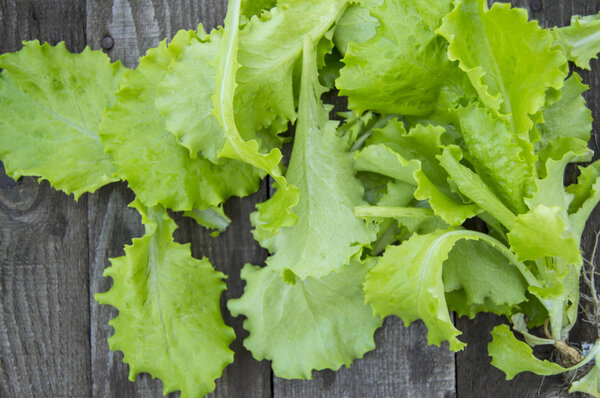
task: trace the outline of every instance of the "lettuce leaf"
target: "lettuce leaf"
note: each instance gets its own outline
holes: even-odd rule
[[[496,3],[489,9],[485,0],[458,0],[454,10],[444,18],[444,22],[437,32],[449,41],[448,56],[450,60],[458,60],[460,68],[466,72],[484,104],[498,113],[511,116],[511,132],[524,139],[533,125],[531,117],[544,107],[546,100],[546,92],[550,89],[560,90],[567,74],[567,61],[563,52],[552,46],[553,38],[551,33],[539,27],[537,21],[528,22],[527,12],[523,9],[511,8],[510,4]]]
[[[465,156],[478,174],[501,200],[512,210],[518,213],[524,212],[526,208],[524,198],[531,195],[536,174],[537,176],[535,158],[523,153],[523,149],[517,142],[510,128],[510,120],[492,114],[478,103],[472,103],[468,107],[457,109],[462,135],[467,149]]]
[[[119,62],[111,64],[109,58],[100,51],[93,51],[87,48],[80,54],[70,54],[62,41],[56,47],[34,41],[24,43],[23,49],[18,52],[0,55],[0,111],[0,157],[9,176],[15,179],[25,176],[37,176],[48,181],[57,189],[73,195],[77,200],[84,192],[92,192],[104,185],[119,179],[109,156],[105,154],[103,146],[98,135],[100,120],[105,108],[110,107],[115,101],[115,92],[126,70]]]
[[[600,51],[600,13],[595,15],[583,16],[576,15],[572,16],[570,26],[557,28],[553,31],[556,36],[556,44],[561,46],[567,55],[568,59],[576,64],[579,68],[590,70],[590,59],[597,59],[597,55]]]
[[[277,377],[311,379],[311,370],[330,369],[336,370],[343,365],[349,366],[354,359],[360,358],[367,352],[375,348],[373,334],[382,324],[382,319],[372,314],[372,309],[366,304],[362,288],[362,282],[372,263],[354,260],[341,271],[318,279],[309,277],[303,281],[296,280],[294,284],[287,283],[269,266],[262,268],[246,264],[242,271],[242,278],[248,281],[243,295],[240,299],[228,300],[228,308],[234,316],[245,315],[244,328],[251,333],[244,341],[244,345],[257,360],[271,359],[274,373]]]
[[[462,240],[482,241],[491,245],[509,259],[521,273],[525,271],[524,266],[516,261],[502,244],[485,234],[473,231],[461,230],[440,230],[424,235],[413,235],[398,246],[389,246],[374,268],[370,271],[365,280],[364,288],[367,301],[373,308],[375,313],[382,316],[395,315],[399,316],[407,326],[418,319],[422,319],[428,329],[428,343],[438,345],[447,340],[452,351],[459,351],[466,345],[456,337],[462,333],[455,328],[451,321],[445,297],[445,289],[443,279],[443,265],[455,245]],[[501,288],[513,291],[523,288],[522,282],[518,279],[504,279],[507,284]],[[451,281],[450,288],[469,286],[469,277],[459,281]],[[471,299],[475,304],[483,297],[471,294]],[[512,301],[514,297],[507,300]]]
[[[412,0],[408,1],[384,0],[380,6],[371,9],[371,14],[380,21],[374,37],[359,43],[353,42],[349,44],[343,60],[345,65],[336,84],[342,95],[348,95],[348,107],[359,114],[367,110],[372,110],[382,113],[399,113],[407,115],[426,115],[434,110],[441,89],[445,84],[453,85],[454,82],[447,82],[449,76],[453,76],[451,69],[458,69],[446,57],[446,43],[433,32],[440,25],[442,17],[450,10],[451,0]]]
[[[301,1],[286,1],[258,17],[253,17],[238,33],[239,21],[227,31],[231,36],[227,43],[222,43],[224,33],[220,30],[213,31],[208,38],[204,33],[192,38],[179,56],[174,56],[168,74],[160,86],[157,105],[166,122],[168,130],[175,134],[182,145],[189,149],[192,158],[199,152],[216,163],[225,143],[225,132],[219,117],[221,104],[211,100],[218,97],[215,92],[231,94],[234,102],[233,109],[237,132],[244,141],[258,140],[260,151],[267,151],[282,144],[277,135],[286,129],[288,121],[294,121],[296,117],[297,95],[294,91],[295,83],[298,79],[297,67],[301,58],[303,37],[308,34],[317,44],[328,31],[345,8],[347,0],[338,0],[331,2]],[[234,81],[223,80],[223,72],[226,68]],[[235,54],[236,62],[222,65],[227,60],[232,61]],[[226,47],[228,51],[219,53],[221,47]],[[228,82],[225,86],[219,87],[223,82]],[[178,100],[173,101],[173,93]]]
[[[261,211],[262,206],[257,206],[258,212],[253,213],[252,220],[255,227],[254,235],[259,240],[276,235],[281,227],[295,224],[297,218],[292,209],[298,202],[298,189],[292,185],[288,185],[283,173],[281,165],[282,154],[278,148],[273,148],[269,154],[261,153],[259,143],[255,140],[246,141],[242,137],[237,127],[234,109],[234,94],[236,86],[236,76],[239,68],[238,59],[240,11],[240,0],[229,1],[224,34],[220,49],[215,61],[217,68],[215,79],[217,83],[215,92],[212,97],[214,104],[214,113],[220,123],[225,135],[225,144],[218,157],[239,160],[249,164],[273,177],[278,189],[274,197],[278,200],[279,206],[268,211]]]
[[[470,240],[461,240],[456,243],[449,253],[447,259],[443,264],[443,282],[449,309],[456,311],[459,316],[465,315],[473,318],[477,312],[493,312],[499,314],[510,314],[518,305],[526,300],[527,282],[518,270],[504,254],[486,242]]]
[[[232,196],[245,196],[257,190],[262,173],[242,162],[234,160],[224,160],[216,164],[201,156],[192,159],[186,149],[178,144],[174,136],[166,131],[164,119],[160,116],[154,103],[157,95],[158,85],[166,74],[167,68],[173,57],[180,53],[196,34],[192,31],[180,31],[173,39],[168,47],[165,40],[158,47],[150,50],[140,61],[138,68],[127,73],[117,95],[117,103],[108,110],[102,120],[100,136],[118,171],[117,175],[126,180],[137,196],[146,206],[152,207],[159,204],[176,211],[204,210],[221,206],[226,199]]]
[[[354,215],[354,207],[367,204],[363,200],[363,187],[354,175],[352,155],[344,149],[343,141],[336,135],[336,122],[330,121],[328,112],[319,98],[324,91],[318,80],[316,53],[311,40],[305,40],[298,122],[296,126],[294,146],[286,176],[288,182],[299,188],[299,200],[293,211],[299,219],[295,225],[282,228],[271,240],[260,242],[274,254],[266,260],[271,269],[281,272],[287,269],[302,279],[310,276],[318,278],[339,270],[348,263],[351,257],[376,238],[376,230]],[[261,206],[259,212],[279,207],[279,197],[275,196]]]
[[[146,232],[142,238],[134,238],[133,245],[125,247],[125,256],[111,259],[112,266],[106,269],[104,275],[113,278],[113,285],[109,291],[94,296],[99,303],[113,306],[119,310],[119,315],[108,322],[116,330],[108,340],[111,351],[123,351],[123,361],[130,366],[129,379],[133,382],[138,373],[147,372],[163,381],[163,395],[180,389],[183,397],[202,397],[215,389],[214,381],[228,364],[233,363],[234,355],[229,346],[235,336],[233,330],[223,322],[219,305],[221,293],[225,288],[224,275],[214,270],[207,258],[200,260],[192,258],[189,244],[184,245],[175,243],[172,236],[177,226],[162,206],[146,207],[137,200],[130,204],[141,213]]]

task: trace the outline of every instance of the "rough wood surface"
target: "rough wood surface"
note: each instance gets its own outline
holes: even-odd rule
[[[101,276],[109,258],[122,255],[124,245],[143,232],[137,213],[126,206],[134,197],[125,184],[113,184],[92,195],[86,195],[77,202],[30,177],[14,182],[0,171],[0,397],[68,396],[73,397],[161,397],[162,383],[142,374],[135,383],[127,381],[128,367],[121,362],[122,356],[109,350],[105,339],[113,333],[107,322],[117,312],[107,306],[99,306],[93,299],[93,294],[108,290],[112,281]],[[462,318],[456,321],[469,348],[455,356],[444,347],[426,347],[425,329],[421,322],[405,329],[397,318],[389,318],[376,335],[377,349],[356,362],[348,370],[315,372],[313,381],[291,381],[272,377],[268,362],[257,363],[242,346],[241,340],[246,334],[241,327],[241,319],[231,319],[224,307],[226,298],[240,296],[244,287],[238,275],[244,262],[263,264],[266,253],[251,239],[248,217],[255,204],[269,197],[264,183],[261,190],[250,198],[229,201],[225,209],[234,221],[228,231],[215,240],[191,221],[175,215],[180,228],[175,234],[178,241],[191,242],[193,255],[197,257],[208,256],[213,264],[229,275],[227,292],[222,301],[226,322],[235,327],[238,338],[232,346],[236,353],[236,363],[226,369],[212,397],[465,397],[550,397],[565,396],[561,379],[523,375],[507,383],[502,373],[490,365],[486,350],[490,329],[501,320],[494,316],[480,316],[475,321]],[[182,28],[194,28],[200,20],[207,30],[221,23],[225,14],[226,0],[0,0],[0,53],[18,50],[21,40],[38,39],[54,43],[64,40],[71,51],[80,51],[86,45],[102,49],[102,39],[109,36],[113,42],[107,53],[132,68],[147,49]],[[566,25],[573,14],[591,14],[600,10],[600,2],[585,0],[517,0],[512,5],[529,8],[532,17],[540,20],[541,26]],[[594,72],[581,72],[591,89],[585,96],[594,114],[596,132],[600,127],[600,62],[593,62]],[[589,257],[595,232],[600,226],[600,209],[588,226],[583,245]],[[592,341],[597,332],[579,325],[573,332],[573,341]],[[596,151],[599,147],[596,134],[590,143]]]
[[[133,67],[137,65],[139,57],[143,56],[148,48],[157,46],[160,41],[166,38],[171,38],[180,29],[195,29],[200,21],[207,31],[222,23],[225,14],[227,2],[222,0],[101,0],[101,1],[87,1],[87,44],[96,49],[102,48],[102,38],[111,36],[115,42],[108,52],[112,59],[122,61],[127,67]]]
[[[4,169],[0,167],[0,397],[89,396],[91,391],[88,288],[87,229],[86,201],[82,198],[78,204],[65,195],[55,191],[46,183],[39,184],[31,177],[14,182],[4,174]],[[64,40],[72,51],[81,51],[85,44],[85,11],[80,1],[42,1],[0,0],[0,53],[20,49],[22,40],[36,38],[53,44]]]

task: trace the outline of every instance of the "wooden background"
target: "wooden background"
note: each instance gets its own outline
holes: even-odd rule
[[[0,397],[161,397],[162,383],[142,374],[134,384],[127,380],[128,368],[121,362],[122,354],[109,352],[106,338],[113,332],[106,322],[116,313],[110,307],[98,305],[93,299],[94,293],[106,291],[112,282],[101,276],[109,258],[122,255],[124,245],[143,232],[138,215],[126,206],[134,197],[124,183],[112,184],[93,194],[86,194],[78,202],[29,177],[16,182],[6,176],[0,163]],[[455,355],[446,348],[427,347],[424,326],[419,322],[406,329],[398,318],[388,318],[383,328],[376,333],[377,349],[354,363],[349,370],[315,372],[313,381],[291,381],[273,377],[268,361],[256,362],[242,346],[241,340],[246,334],[241,327],[241,320],[226,315],[226,322],[234,326],[239,337],[233,345],[236,355],[235,361],[218,381],[213,397],[292,397],[303,398],[326,397],[557,397],[566,395],[561,377],[543,378],[528,374],[506,383],[501,372],[489,365],[486,349],[490,329],[501,320],[493,316],[455,320],[469,347]],[[223,22],[227,0],[23,0],[0,0],[0,53],[19,50],[22,40],[39,39],[53,44],[64,40],[71,51],[79,52],[87,45],[99,50],[105,37],[111,37],[114,45],[107,53],[130,67],[136,66],[138,58],[162,39],[172,37],[177,30],[195,28],[200,20],[208,30]],[[267,184],[263,183],[262,189],[250,198],[228,201],[226,212],[235,222],[216,240],[189,221],[178,217],[177,241],[191,241],[194,257],[208,256],[213,264],[229,275],[225,298],[241,296],[243,285],[238,274],[243,263],[262,264],[267,254],[251,238],[248,216],[255,204],[268,198]],[[591,14],[600,11],[600,1],[587,0],[517,0],[512,5],[528,8],[532,17],[540,20],[542,26],[565,25],[572,14]],[[587,93],[588,105],[594,110],[594,118],[600,121],[600,64],[593,62],[594,72],[582,74],[592,90]],[[600,217],[597,212],[586,232],[584,247],[588,254]],[[596,332],[579,326],[573,333],[575,341],[594,341]],[[598,138],[595,134],[591,146],[598,149]]]

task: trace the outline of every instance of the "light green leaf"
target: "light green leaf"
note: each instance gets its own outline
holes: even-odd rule
[[[411,185],[416,185],[414,174],[421,166],[419,160],[407,160],[401,155],[385,145],[381,144],[367,146],[361,151],[356,153],[354,167],[359,171],[366,171],[380,174]]]
[[[304,37],[310,37],[316,45],[331,28],[346,9],[348,0],[280,0],[277,7],[246,24],[239,33],[239,51],[236,58],[240,65],[235,78],[237,84],[234,101],[236,122],[241,136],[246,140],[257,138],[265,148],[270,148],[281,140],[274,136],[287,129],[287,123],[296,119],[297,96],[294,92],[294,86],[299,79],[298,67],[301,60]]]
[[[240,0],[231,0],[228,5],[228,11],[225,21],[225,29],[218,55],[214,61],[217,66],[217,71],[215,76],[216,88],[213,98],[215,115],[219,121],[225,133],[225,145],[218,156],[245,162],[272,176],[278,188],[273,200],[277,200],[278,206],[273,206],[269,209],[263,209],[264,205],[257,205],[259,211],[252,214],[252,222],[255,227],[254,235],[257,240],[261,241],[271,238],[278,233],[280,227],[294,224],[297,218],[291,209],[298,203],[298,188],[288,184],[282,173],[280,162],[282,158],[281,152],[276,147],[268,155],[260,152],[259,143],[255,140],[245,141],[238,130],[234,113],[234,94],[236,86],[236,77],[239,66],[238,61],[238,44],[240,13]]]
[[[87,48],[80,54],[70,54],[62,41],[55,48],[46,43],[41,45],[36,41],[24,43],[23,49],[18,52],[0,55],[0,111],[0,157],[9,176],[15,179],[25,176],[38,176],[49,181],[55,188],[74,195],[75,199],[86,192],[92,192],[100,187],[118,179],[109,156],[105,154],[98,135],[100,119],[105,109],[115,102],[114,94],[126,69],[118,62],[111,64],[109,58],[100,51],[93,51]]]
[[[133,246],[125,246],[125,256],[111,259],[112,266],[106,269],[104,275],[113,278],[113,286],[108,292],[95,295],[98,303],[111,305],[119,310],[119,315],[108,322],[116,331],[108,340],[111,350],[123,352],[123,361],[130,366],[129,379],[133,382],[138,373],[147,372],[163,381],[163,395],[180,389],[183,397],[202,397],[215,389],[214,380],[220,376],[225,366],[233,362],[234,354],[228,347],[235,337],[233,330],[223,322],[219,305],[221,293],[225,288],[224,275],[214,270],[207,258],[200,260],[192,258],[189,244],[182,245],[174,242],[172,235],[176,227],[162,206],[147,208],[137,201],[131,205],[140,211],[146,230],[144,237],[133,239]]]
[[[524,198],[529,210],[534,210],[538,205],[555,206],[561,209],[560,214],[564,221],[567,222],[567,211],[573,198],[573,195],[565,191],[564,182],[565,168],[575,157],[575,153],[569,152],[564,155],[561,159],[557,160],[550,158],[547,160],[545,168],[547,170],[547,174],[545,178],[540,178],[536,179],[534,192],[528,198]]]
[[[591,370],[583,377],[573,382],[571,388],[569,389],[569,393],[580,392],[592,395],[593,397],[600,398],[600,369],[599,367],[600,355],[595,356],[595,363]]]
[[[503,253],[484,241],[462,240],[455,243],[443,265],[443,279],[444,287],[447,297],[449,292],[462,292],[464,300],[462,306],[454,308],[453,303],[449,302],[450,310],[456,309],[460,315],[475,316],[474,310],[501,313],[509,313],[512,308],[526,300],[527,283],[519,271]],[[465,306],[470,311],[464,312]]]
[[[460,163],[462,156],[462,151],[456,146],[452,145],[445,148],[441,156],[438,157],[441,165],[446,171],[461,193],[470,199],[482,209],[491,215],[506,227],[510,229],[513,225],[516,217],[512,211],[505,206],[503,202],[499,199],[483,181],[480,176],[467,167]]]
[[[535,357],[530,346],[523,342],[516,339],[508,325],[498,325],[491,332],[493,339],[488,345],[488,350],[489,354],[492,358],[491,364],[505,373],[507,380],[511,380],[519,373],[527,371],[546,376],[563,373],[567,370],[556,363],[545,360],[540,360]]]
[[[472,103],[468,107],[457,109],[461,129],[467,151],[465,154],[477,173],[500,199],[510,208],[517,213],[524,212],[526,208],[523,198],[530,195],[533,189],[534,178],[536,177],[535,158],[532,154],[525,153],[523,148],[517,143],[517,139],[510,129],[510,123],[508,119],[493,115],[477,103]]]
[[[194,209],[189,211],[184,211],[184,216],[193,218],[198,224],[214,230],[210,235],[214,237],[218,236],[220,232],[224,232],[231,222],[231,220],[224,212],[222,205],[217,207],[213,207],[203,210]]]
[[[535,114],[545,105],[547,89],[560,89],[567,74],[567,64],[564,54],[555,48],[551,47],[553,39],[551,33],[539,27],[537,21],[528,22],[527,10],[513,8],[508,4],[496,3],[488,11],[487,0],[460,0],[452,12],[444,18],[443,25],[436,31],[449,41],[448,56],[451,60],[458,60],[461,69],[466,72],[484,104],[504,115],[511,115],[511,131],[523,138],[527,138],[527,134],[533,125],[530,116]]]
[[[565,368],[556,363],[545,360],[541,360],[535,357],[530,346],[523,342],[518,340],[510,330],[509,326],[503,324],[495,327],[492,331],[492,340],[488,345],[488,350],[489,354],[492,358],[492,364],[506,374],[507,380],[511,380],[518,374],[522,372],[532,372],[536,374],[545,376],[554,375],[578,369],[584,366],[594,359],[600,351],[600,346],[597,342],[591,349],[584,360],[569,368]],[[588,390],[598,382],[594,379],[598,376],[597,371],[592,370],[589,377],[584,377],[578,386]],[[575,382],[570,392],[579,391],[575,386],[579,383]]]
[[[575,196],[570,205],[569,212],[569,218],[573,231],[573,236],[579,240],[584,230],[586,223],[592,212],[600,201],[600,161],[597,161],[584,168],[580,168],[580,174],[577,184],[571,185],[565,189],[571,194]]]
[[[310,39],[305,42],[298,122],[296,128],[294,145],[286,177],[289,183],[298,187],[300,192],[299,200],[293,212],[299,217],[297,223],[289,227],[283,227],[268,246],[273,255],[266,260],[272,269],[282,272],[287,268],[302,279],[310,276],[318,278],[339,270],[364,246],[376,239],[376,231],[362,220],[354,215],[354,207],[367,204],[363,199],[363,187],[354,175],[352,154],[346,151],[343,141],[336,134],[336,122],[329,121],[329,114],[319,98],[325,89],[319,84],[318,79],[315,50]],[[272,198],[265,206],[279,206]]]
[[[204,210],[213,207],[218,207],[230,196],[245,196],[257,190],[262,174],[249,165],[233,160],[223,160],[217,165],[203,157],[190,158],[188,150],[177,143],[175,136],[166,131],[164,119],[160,116],[154,103],[156,98],[158,85],[165,75],[172,59],[178,55],[195,35],[193,31],[182,31],[173,38],[168,48],[165,40],[156,48],[149,50],[146,56],[142,57],[137,70],[127,72],[122,85],[117,94],[117,103],[105,114],[101,126],[101,138],[118,169],[118,175],[127,181],[138,197],[146,206],[161,204],[168,208],[178,211]]]
[[[247,283],[243,296],[239,299],[229,300],[228,307],[234,316],[245,315],[244,328],[251,333],[243,342],[257,360],[271,359],[274,373],[277,377],[311,379],[311,370],[330,369],[336,370],[343,365],[349,366],[354,359],[360,358],[367,352],[375,348],[373,337],[375,330],[381,326],[382,320],[372,314],[371,308],[365,304],[362,283],[370,267],[370,262],[362,263],[354,261],[339,272],[318,279],[308,278],[304,281],[296,280],[294,284],[287,284],[279,274],[270,269],[247,265],[242,269],[242,277]]]
[[[590,151],[587,146],[592,128],[592,112],[587,108],[585,99],[581,94],[588,89],[587,85],[582,84],[582,78],[574,71],[562,87],[560,100],[544,110],[543,117],[543,123],[537,126],[542,139],[535,145],[539,156],[540,175],[544,176],[546,172],[545,167],[547,159],[551,157],[557,160],[563,157],[567,152],[572,151],[584,158],[588,157]]]
[[[418,125],[407,134],[403,130],[402,125],[393,119],[385,129],[380,130],[377,136],[371,136],[373,141],[384,141],[393,140],[389,144],[394,150],[384,144],[370,145],[356,155],[355,168],[360,171],[366,171],[378,173],[395,179],[400,182],[419,186],[414,195],[417,200],[427,200],[435,214],[451,225],[460,225],[468,218],[475,216],[480,210],[472,204],[466,204],[452,192],[446,180],[447,174],[437,160],[436,155],[441,152],[441,137],[444,132],[443,128]],[[396,128],[401,128],[395,136],[391,131]]]
[[[578,239],[573,238],[573,233],[565,222],[561,212],[565,210],[558,206],[548,206],[541,204],[528,213],[521,214],[517,217],[513,226],[508,234],[510,244],[520,260],[536,260],[544,257],[559,256],[574,265],[581,265],[582,259],[579,249]]]
[[[396,220],[399,225],[403,226],[410,232],[425,233],[441,228],[448,228],[448,225],[439,218],[435,216],[433,211],[429,208],[411,207],[387,206],[382,204],[377,206],[359,206],[355,208],[354,213],[356,216],[364,218],[369,221],[373,220],[378,221],[385,218],[392,218]]]
[[[262,11],[269,10],[275,6],[277,2],[276,0],[242,0],[241,9],[243,15],[249,18],[255,15],[261,15]]]
[[[188,43],[179,54],[173,54],[168,72],[158,87],[158,94],[156,98],[156,105],[164,119],[167,130],[175,134],[179,143],[189,149],[191,158],[195,158],[199,154],[215,163],[219,163],[217,157],[225,142],[224,132],[219,122],[213,113],[212,95],[214,94],[216,82],[215,77],[216,71],[213,63],[220,48],[223,34],[222,30],[215,30],[207,37],[200,25],[197,35],[190,34]]]
[[[359,43],[363,42],[374,36],[376,32],[376,28],[379,24],[378,19],[370,15],[370,9],[355,3],[349,7],[340,18],[336,25],[333,41],[343,56],[346,53],[348,45],[350,42]]]
[[[433,32],[440,25],[442,17],[450,10],[451,0],[385,0],[382,5],[371,9],[371,15],[380,20],[374,37],[366,41],[349,44],[344,59],[345,66],[341,71],[341,75],[336,83],[341,95],[349,96],[349,108],[360,114],[366,110],[374,110],[380,113],[399,113],[409,115],[425,115],[434,110],[442,86],[455,84],[448,78],[454,75],[451,69],[457,69],[446,57],[446,43]]]
[[[391,144],[393,149],[400,155],[412,162],[419,161],[422,167],[414,172],[413,176],[418,186],[414,196],[417,200],[427,201],[436,214],[450,225],[460,225],[468,218],[475,216],[479,211],[476,205],[470,204],[465,204],[462,199],[452,192],[447,179],[448,175],[439,162],[437,157],[442,151],[442,138],[445,132],[443,127],[428,125],[417,125],[408,132],[403,134],[404,129],[393,119],[384,130],[389,130],[396,128],[400,128]],[[392,131],[387,131],[385,135],[392,136]]]
[[[451,322],[445,298],[445,292],[442,276],[443,265],[453,247],[461,240],[482,240],[507,252],[504,246],[487,235],[473,231],[461,230],[440,230],[426,235],[414,235],[399,246],[389,246],[377,264],[367,275],[364,286],[367,302],[371,304],[376,314],[383,316],[397,315],[408,325],[418,319],[422,319],[428,329],[428,340],[430,344],[438,345],[447,340],[453,352],[460,350],[465,346],[457,337],[460,333]]]
[[[571,22],[570,26],[559,28],[555,28],[554,32],[556,36],[556,44],[563,48],[569,60],[574,62],[578,67],[590,70],[590,59],[597,59],[597,55],[600,51],[600,14],[586,16],[579,16],[577,15],[571,16]]]

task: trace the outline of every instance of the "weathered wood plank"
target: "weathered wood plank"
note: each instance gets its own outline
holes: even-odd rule
[[[133,67],[137,65],[139,57],[143,56],[148,48],[157,46],[160,41],[166,38],[171,38],[180,29],[195,29],[200,20],[207,31],[223,23],[227,1],[217,0],[180,0],[176,1],[152,0],[102,0],[87,2],[87,44],[96,49],[102,48],[102,38],[109,36],[113,38],[114,44],[108,52],[113,60],[121,60],[127,67]]]
[[[82,50],[85,45],[85,27],[86,21],[85,14],[86,2],[79,0],[49,0],[45,1],[35,0],[0,0],[0,53],[15,51],[20,48],[22,40],[30,40],[37,39],[54,44],[60,41],[65,41],[68,49],[77,52]]]
[[[86,198],[77,203],[70,197],[55,191],[45,182],[39,185],[34,178],[23,178],[17,182],[11,180],[0,165],[0,342],[0,397],[63,396],[89,396],[91,390],[87,258],[87,235]],[[0,5],[0,52],[15,51],[21,47],[21,41],[35,38],[53,43],[64,40],[71,51],[81,51],[85,44],[85,1],[55,1],[43,3],[39,1],[1,0]]]
[[[178,29],[196,28],[198,21],[202,21],[207,30],[224,21],[227,1],[175,1],[171,2],[143,0],[135,1],[114,0],[88,3],[88,43],[94,48],[100,48],[103,37],[110,36],[115,43],[108,53],[114,59],[119,59],[131,67],[137,65],[138,59],[149,47],[157,45],[160,40],[172,37]],[[250,233],[249,215],[256,203],[266,200],[266,186],[252,197],[243,200],[233,199],[226,205],[226,211],[234,221],[228,230],[216,239],[211,238],[208,232],[198,227],[190,220],[177,217],[180,227],[176,234],[178,241],[191,241],[193,254],[198,257],[208,256],[215,267],[229,275],[227,291],[222,301],[223,312],[228,315],[224,299],[241,295],[243,288],[239,275],[242,265],[247,262],[262,264],[266,255],[255,243]],[[124,210],[125,203],[133,198],[122,186],[106,187],[99,196],[90,197],[90,222],[91,294],[107,290],[111,283],[102,278],[103,269],[109,265],[107,256],[122,255],[122,245],[133,236],[142,235],[138,217],[129,210]],[[95,396],[114,396],[118,393],[125,396],[156,397],[161,396],[162,383],[145,375],[139,376],[135,384],[127,381],[128,368],[121,363],[122,354],[110,352],[105,339],[113,333],[107,325],[108,320],[116,314],[116,310],[100,305],[91,300],[92,358],[92,376]],[[222,378],[218,380],[214,397],[270,397],[271,373],[267,363],[258,364],[242,346],[239,337],[232,346],[236,353],[235,363],[226,369]],[[238,335],[244,335],[240,320],[233,320],[226,315],[226,323],[234,326]]]
[[[468,345],[465,350],[457,355],[457,392],[459,397],[483,396],[492,398],[509,396],[520,397],[532,397],[537,396],[548,397],[567,396],[561,376],[544,378],[531,374],[523,374],[508,382],[502,372],[490,365],[490,359],[487,353],[487,345],[491,338],[489,333],[495,325],[502,321],[499,317],[488,315],[480,315],[474,320],[460,318],[457,323],[458,328],[464,332],[462,338]],[[572,14],[587,15],[598,12],[600,3],[583,0],[550,1],[546,0],[512,0],[512,6],[528,8],[531,18],[537,19],[542,27],[561,26],[568,25]],[[585,95],[588,105],[592,109],[594,118],[594,132],[591,142],[591,148],[598,152],[598,133],[600,124],[600,63],[592,61],[592,72],[577,70],[591,89]],[[596,232],[600,226],[600,213],[596,211],[589,222],[583,240],[583,246],[587,259],[591,253]],[[591,342],[597,338],[597,332],[584,323],[580,319],[579,323],[570,334],[572,342],[579,343],[583,341]],[[573,182],[577,169],[573,167],[568,171],[566,179]]]

